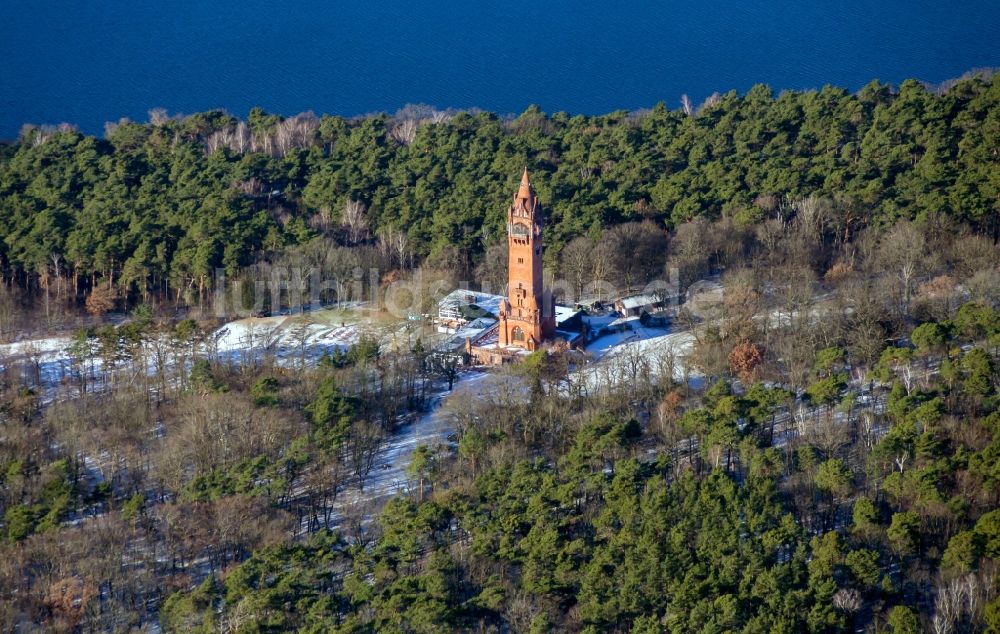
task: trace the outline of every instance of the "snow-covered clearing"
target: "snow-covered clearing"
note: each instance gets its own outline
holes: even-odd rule
[[[588,390],[593,391],[605,386],[633,382],[640,377],[657,378],[666,374],[672,375],[674,380],[682,381],[698,374],[687,367],[687,358],[691,353],[695,339],[690,331],[670,332],[663,329],[639,327],[631,331],[607,335],[596,340],[586,348],[594,360],[578,369],[578,373],[582,376]]]
[[[316,362],[324,352],[331,353],[336,349],[343,351],[355,344],[367,333],[378,337],[378,330],[363,314],[352,310],[334,309],[294,315],[239,319],[225,324],[211,332],[195,347],[196,354],[234,363],[246,363],[271,354],[279,366],[290,366],[302,362]],[[27,383],[36,383],[46,403],[55,399],[61,386],[74,380],[74,372],[81,371],[72,353],[73,341],[70,336],[55,336],[0,345],[0,365],[19,368]],[[158,352],[176,347],[167,334],[145,344],[144,356],[148,361],[147,373],[157,372],[156,361]],[[84,364],[90,385],[100,382],[104,362],[95,351]]]
[[[330,353],[335,349],[344,350],[357,343],[361,337],[371,330],[368,324],[353,313],[344,311],[321,311],[301,315],[248,318],[227,323],[209,335],[207,346],[212,347],[220,358],[238,361],[260,354],[274,354],[279,365],[286,364],[297,359],[316,360],[325,352]]]

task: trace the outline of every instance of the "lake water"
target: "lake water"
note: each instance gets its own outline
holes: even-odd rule
[[[408,103],[517,112],[535,102],[548,112],[594,113],[648,107],[662,100],[674,109],[685,92],[697,103],[713,91],[744,90],[761,81],[777,89],[819,87],[828,82],[855,90],[874,78],[895,82],[911,77],[938,83],[975,67],[1000,66],[1000,0],[925,1],[891,0],[812,2],[797,0],[622,1],[520,0],[462,2],[415,0],[265,2],[261,0],[177,0],[168,3],[143,0],[3,0],[0,4],[0,139],[14,136],[22,123],[77,123],[85,132],[100,133],[104,122],[125,116],[144,121],[151,107],[186,113],[220,107],[243,117],[253,105],[288,115],[305,110],[350,115],[382,110],[391,112]]]

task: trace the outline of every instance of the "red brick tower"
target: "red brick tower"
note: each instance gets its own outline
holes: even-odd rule
[[[509,269],[508,282],[508,299],[502,302],[500,307],[499,342],[502,346],[517,346],[531,351],[536,350],[541,342],[555,334],[554,302],[550,293],[546,293],[543,286],[542,245],[542,209],[525,167],[519,189],[508,212]]]

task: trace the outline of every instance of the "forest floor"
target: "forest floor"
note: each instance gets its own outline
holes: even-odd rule
[[[414,450],[422,445],[434,450],[442,447],[453,446],[456,441],[456,430],[449,410],[445,405],[447,400],[454,397],[479,395],[494,375],[486,371],[472,370],[460,374],[449,392],[445,381],[432,385],[426,411],[400,425],[386,442],[376,458],[373,468],[365,480],[363,489],[350,485],[341,493],[336,505],[341,511],[346,508],[355,508],[359,503],[374,507],[391,497],[409,493],[415,484],[407,472]],[[334,525],[338,524],[342,516],[334,516]]]

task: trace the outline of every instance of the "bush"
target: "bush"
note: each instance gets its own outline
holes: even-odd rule
[[[280,386],[275,378],[271,377],[263,377],[254,383],[251,389],[251,395],[255,406],[260,407],[270,407],[278,404],[277,392]]]

